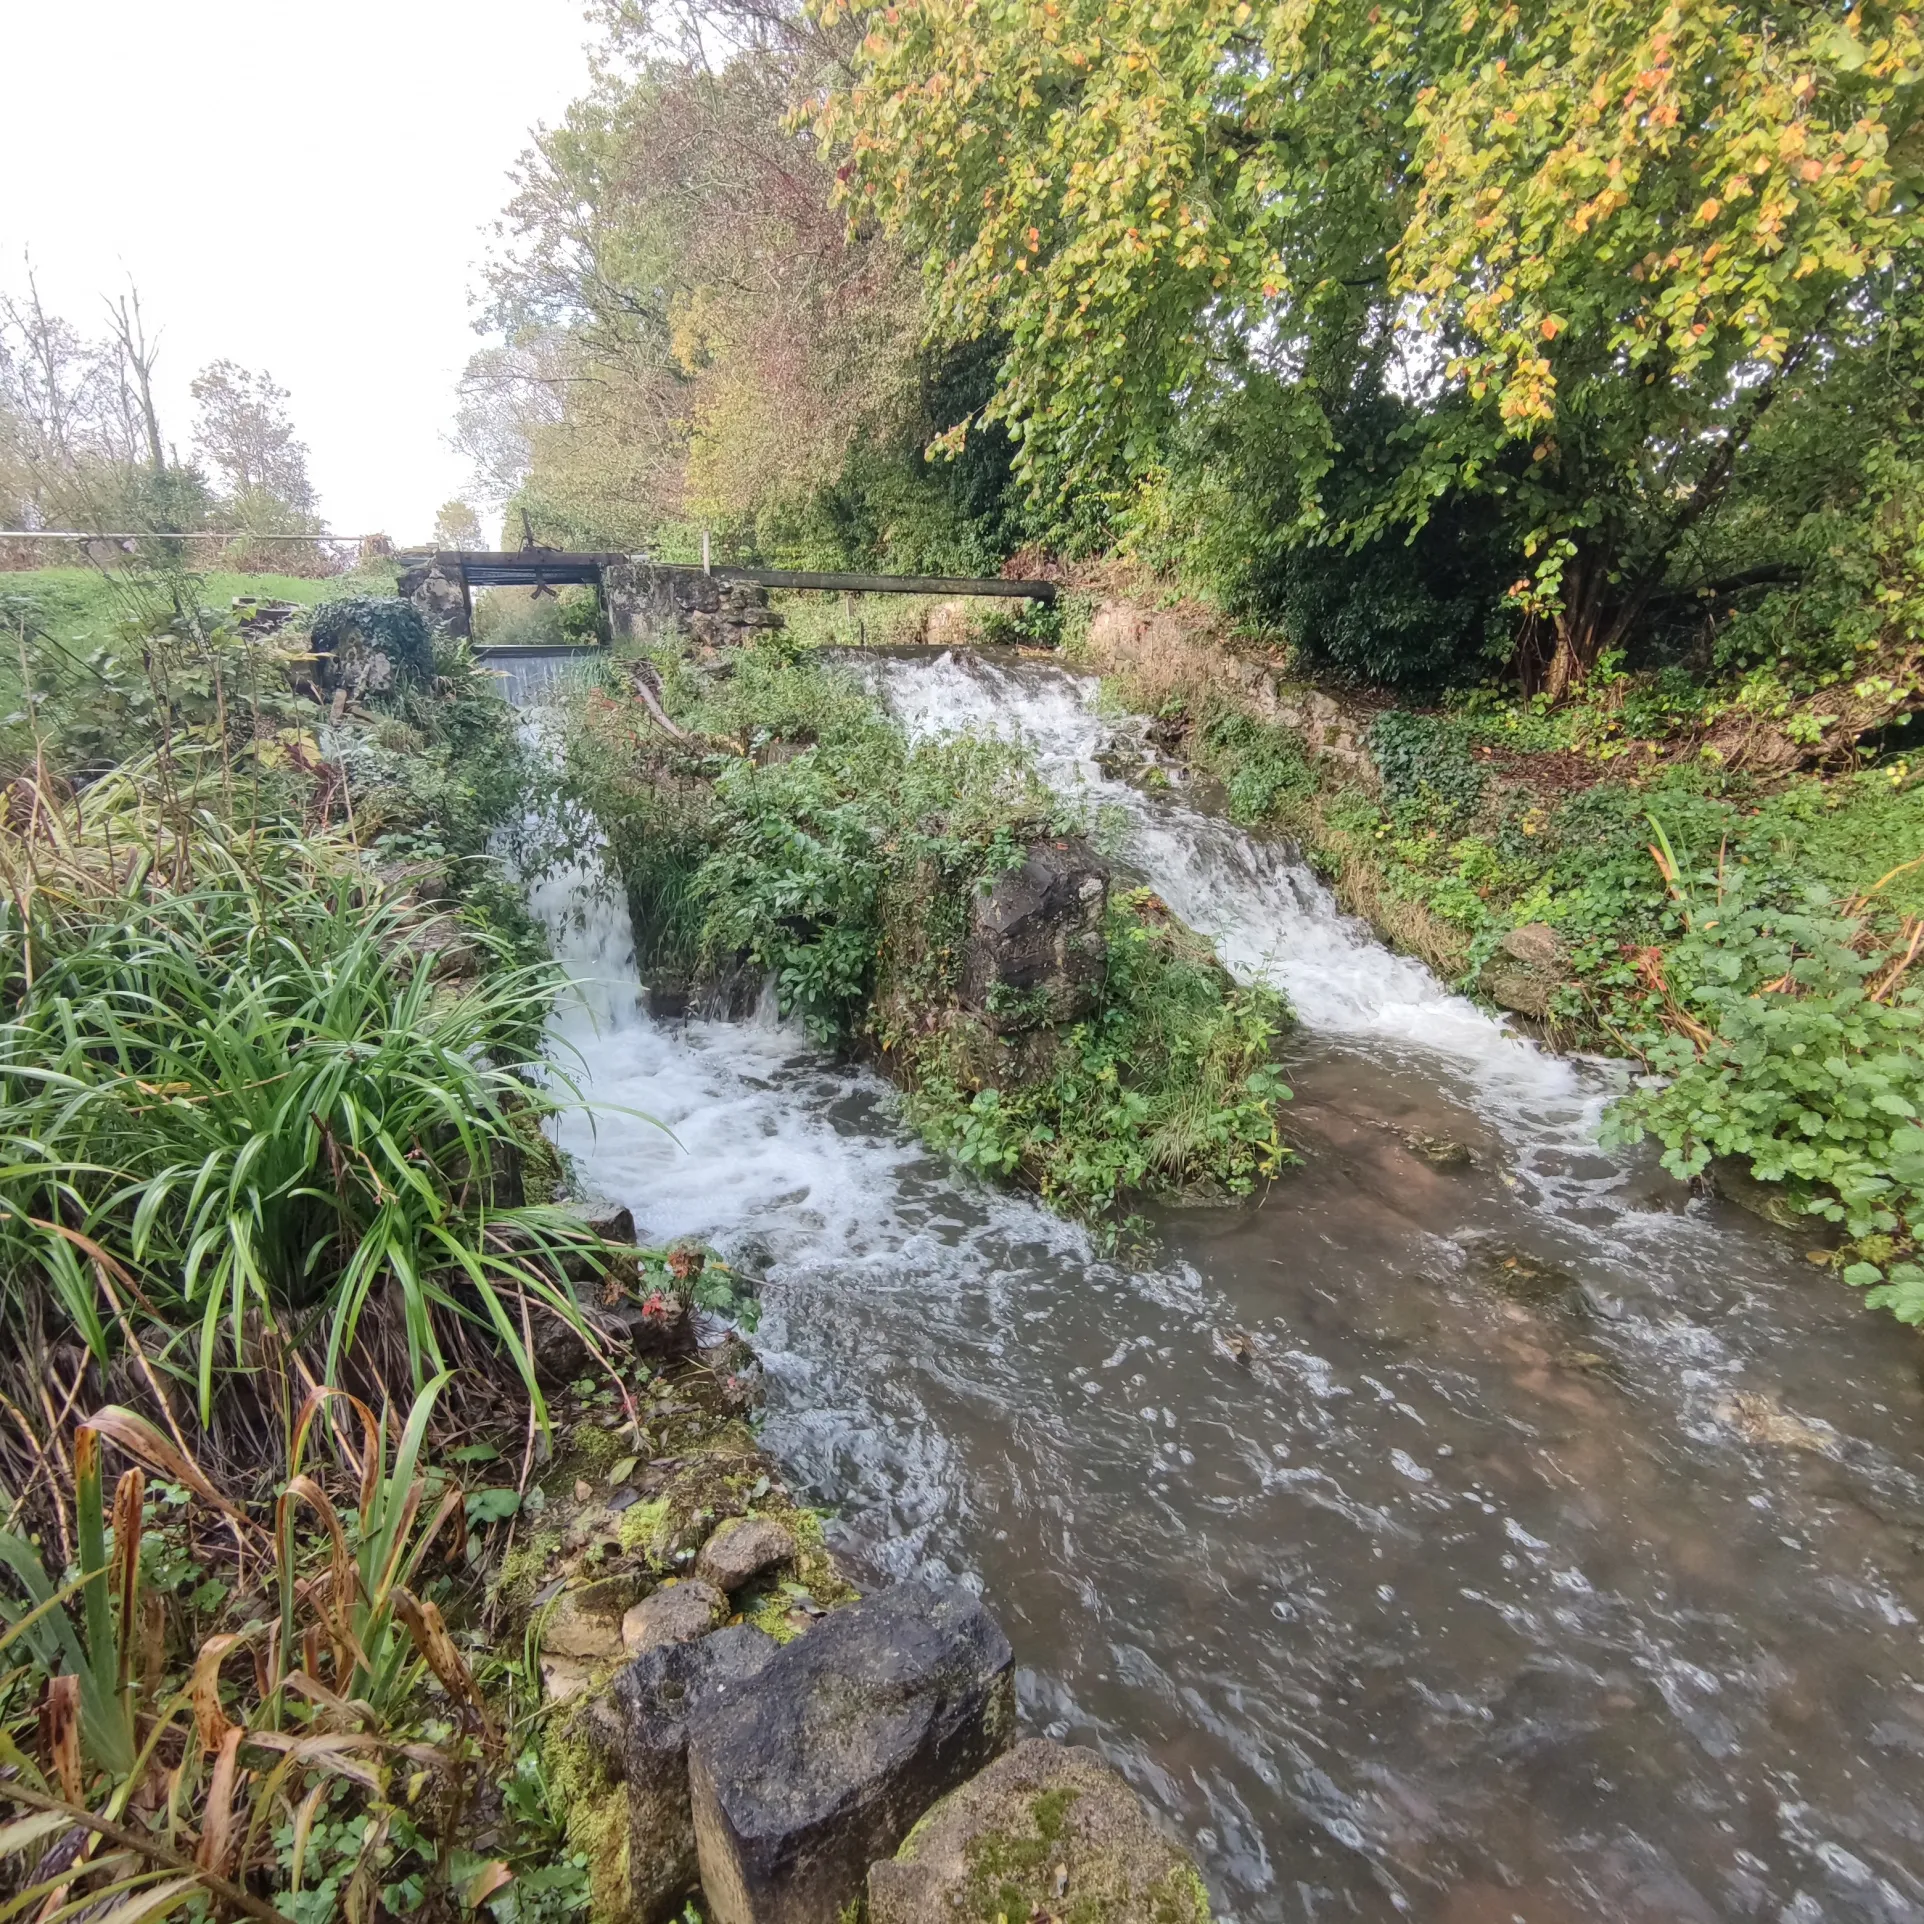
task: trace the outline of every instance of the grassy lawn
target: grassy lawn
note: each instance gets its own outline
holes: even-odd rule
[[[79,567],[0,572],[0,606],[11,628],[17,599],[29,603],[32,622],[54,641],[67,645],[106,640],[132,610],[134,598],[152,592],[154,576],[112,573],[93,568]],[[293,601],[311,605],[349,593],[392,592],[391,570],[378,575],[360,574],[315,578],[273,574],[210,573],[193,577],[201,583],[201,606],[221,612],[238,596]]]

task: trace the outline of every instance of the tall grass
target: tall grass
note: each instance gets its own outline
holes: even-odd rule
[[[416,1387],[441,1368],[447,1315],[485,1325],[540,1401],[524,1336],[529,1301],[579,1319],[565,1263],[581,1255],[582,1233],[561,1210],[522,1202],[510,1177],[557,1094],[529,1069],[554,984],[548,967],[503,967],[495,939],[388,897],[365,871],[329,860],[325,845],[225,834],[209,823],[193,839],[195,872],[163,893],[149,856],[84,863],[71,853],[51,874],[15,863],[0,922],[0,1295],[14,1329],[51,1305],[103,1365],[135,1320],[160,1328],[159,1367],[193,1385],[203,1423],[210,1419],[218,1371],[245,1361],[262,1328],[319,1357],[326,1381],[336,1381],[377,1294],[397,1311]]]

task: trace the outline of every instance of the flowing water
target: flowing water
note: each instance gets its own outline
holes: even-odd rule
[[[647,1111],[674,1133],[611,1111],[566,1138],[595,1188],[630,1202],[649,1236],[701,1235],[764,1275],[769,1446],[837,1516],[841,1544],[878,1573],[947,1572],[979,1586],[1015,1641],[1027,1725],[1101,1750],[1194,1844],[1222,1918],[1556,1924],[1582,1919],[1924,1920],[1924,1407],[1917,1341],[1802,1261],[1804,1244],[1594,1146],[1607,1072],[1541,1055],[1347,920],[1289,849],[1102,774],[1093,686],[1052,667],[940,656],[876,664],[877,686],[911,730],[990,729],[1020,735],[1059,788],[1085,791],[1137,870],[1242,973],[1283,987],[1302,1020],[1289,1046],[1290,1130],[1306,1159],[1252,1206],[1165,1215],[1152,1265],[1118,1265],[1036,1204],[963,1178],[914,1142],[875,1077],[828,1062],[776,1021],[655,1023],[640,1009],[626,915],[593,875],[558,876],[533,892],[581,992],[561,1023],[598,1102]]]

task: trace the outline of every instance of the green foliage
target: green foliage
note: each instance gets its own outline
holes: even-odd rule
[[[62,1886],[72,1901],[94,1908],[135,1890],[141,1916],[217,1908],[319,1924],[379,1899],[389,1914],[471,1912],[487,1901],[498,1924],[557,1924],[585,1908],[585,1865],[558,1852],[560,1819],[533,1752],[515,1758],[440,1609],[453,1592],[430,1562],[462,1504],[461,1490],[425,1459],[427,1417],[444,1376],[416,1399],[389,1457],[387,1421],[354,1399],[312,1395],[296,1421],[290,1474],[270,1538],[173,1443],[133,1412],[108,1406],[74,1431],[76,1580],[56,1590],[32,1544],[0,1532],[0,1554],[21,1594],[0,1602],[0,1647],[16,1646],[0,1743],[8,1768],[3,1797],[30,1814],[6,1825],[0,1855],[27,1860],[29,1901]],[[187,1506],[217,1511],[240,1544],[258,1530],[275,1620],[264,1615],[255,1585],[233,1590],[224,1628],[179,1651],[145,1573],[206,1552],[188,1530]],[[321,1407],[331,1402],[351,1419],[355,1500],[338,1509],[324,1486],[338,1475],[307,1450]],[[121,1475],[108,1521],[101,1495],[102,1443],[180,1482],[158,1484],[161,1516],[151,1517],[141,1468]],[[50,1841],[98,1822],[114,1828],[113,1849],[40,1855]],[[476,1792],[487,1817],[485,1854],[474,1848]],[[295,1532],[302,1514],[321,1523],[317,1538]]]
[[[936,337],[1004,342],[997,392],[975,420],[1006,427],[1043,513],[1072,542],[1148,522],[1170,553],[1242,604],[1263,607],[1317,658],[1403,685],[1437,685],[1495,640],[1561,694],[1676,593],[1712,585],[1707,540],[1726,513],[1741,523],[1761,435],[1779,438],[1779,467],[1861,483],[1909,410],[1904,379],[1876,384],[1879,361],[1903,364],[1921,217],[1906,158],[1924,60],[1915,20],[1892,7],[1784,19],[1744,4],[1404,8],[1066,0],[1040,21],[1018,0],[893,6],[820,0],[819,20],[849,23],[860,53],[816,107],[845,195],[919,256]],[[1733,573],[1780,560],[1766,514]]]
[[[1290,1158],[1278,1130],[1277,1107],[1291,1095],[1271,1057],[1290,1015],[1279,994],[1233,984],[1202,942],[1179,929],[1146,890],[1112,903],[1105,925],[1109,961],[1099,1014],[1066,1030],[1042,1076],[983,1082],[979,1046],[938,1045],[927,1053],[910,1109],[929,1139],[984,1175],[1023,1177],[1050,1200],[1079,1214],[1102,1217],[1136,1194],[1246,1194]]]
[[[428,680],[435,672],[434,649],[424,619],[412,603],[398,596],[352,595],[330,600],[319,607],[308,625],[313,649],[343,657],[381,652],[393,663],[398,685]]]
[[[16,1317],[27,1293],[44,1293],[103,1362],[111,1350],[107,1268],[147,1316],[180,1335],[204,1413],[211,1412],[224,1318],[237,1357],[251,1313],[323,1335],[329,1373],[338,1366],[370,1301],[392,1288],[417,1380],[442,1360],[437,1311],[482,1321],[514,1359],[538,1404],[534,1372],[502,1293],[522,1289],[572,1316],[572,1291],[557,1258],[577,1237],[563,1216],[498,1195],[495,1170],[519,1159],[516,1113],[551,1109],[558,1099],[519,1074],[554,986],[549,969],[488,969],[463,982],[436,971],[447,936],[363,882],[318,871],[301,847],[222,846],[209,829],[208,878],[176,895],[134,891],[73,916],[15,903],[0,933],[0,1082],[7,1120],[0,1259]],[[491,937],[469,937],[472,959],[487,960]]]
[[[578,795],[606,825],[619,861],[640,860],[653,888],[660,833],[673,823],[685,889],[700,909],[699,949],[712,973],[744,962],[774,976],[783,1012],[799,1015],[822,1044],[878,1047],[912,1091],[910,1113],[931,1140],[982,1172],[1022,1177],[1066,1208],[1095,1215],[1140,1190],[1245,1193],[1283,1158],[1274,1105],[1288,1096],[1269,1059],[1288,1012],[1274,995],[1234,984],[1160,909],[1137,897],[1111,915],[1109,972],[1099,1016],[1069,1029],[1041,1074],[955,1010],[961,957],[977,888],[1014,865],[1037,836],[1072,827],[1016,747],[969,737],[912,745],[849,675],[761,646],[734,653],[722,678],[667,670],[663,690],[680,724],[700,732],[700,743],[636,748],[629,711],[603,693],[584,698],[570,758]],[[1248,792],[1269,798],[1300,777],[1301,763],[1281,735],[1265,744]]]
[[[322,1624],[333,1645],[336,1695],[366,1704],[380,1721],[390,1719],[411,1692],[420,1668],[432,1660],[419,1602],[410,1590],[444,1526],[460,1520],[464,1494],[444,1477],[425,1473],[423,1453],[435,1401],[453,1377],[445,1370],[421,1387],[388,1458],[388,1425],[364,1403],[339,1391],[312,1394],[295,1424],[286,1488],[275,1509],[275,1546],[282,1662],[290,1665],[299,1646],[301,1589],[295,1522],[302,1507],[313,1510],[327,1531],[331,1552],[330,1581]],[[360,1419],[360,1502],[345,1520],[306,1468],[306,1452],[317,1418],[334,1401]]]
[[[1394,807],[1413,804],[1446,822],[1472,814],[1482,799],[1486,779],[1472,758],[1466,729],[1451,718],[1391,710],[1377,717],[1368,733],[1368,748],[1382,778],[1385,796]]]
[[[93,1766],[120,1777],[132,1770],[138,1745],[132,1682],[138,1620],[125,1602],[139,1597],[138,1484],[131,1515],[120,1515],[121,1536],[110,1557],[98,1433],[83,1426],[76,1434],[74,1456],[74,1530],[79,1565],[74,1584],[62,1589],[49,1577],[32,1542],[10,1531],[0,1531],[0,1558],[24,1591],[25,1605],[10,1621],[1,1645],[19,1636],[46,1677],[64,1674],[76,1680],[80,1744]],[[82,1607],[78,1624],[64,1607],[77,1591]]]
[[[1664,1165],[1680,1177],[1695,1176],[1717,1156],[1743,1157],[1758,1180],[1787,1184],[1810,1212],[1837,1223],[1860,1248],[1875,1237],[1881,1263],[1861,1256],[1844,1271],[1846,1281],[1870,1287],[1869,1301],[1912,1323],[1924,1323],[1924,1267],[1906,1258],[1924,1218],[1924,999],[1916,989],[1889,986],[1885,958],[1860,953],[1866,919],[1817,885],[1790,904],[1772,900],[1747,868],[1728,866],[1678,876],[1684,930],[1664,960],[1671,985],[1694,1027],[1651,1040],[1648,1056],[1667,1082],[1639,1088],[1614,1107],[1610,1127],[1619,1141],[1654,1135],[1664,1146]]]
[[[739,955],[775,976],[782,1010],[799,1014],[819,1040],[837,1044],[856,1034],[884,963],[926,951],[928,931],[896,926],[919,913],[959,937],[967,898],[981,879],[1020,860],[1020,844],[1053,810],[1019,754],[1000,743],[967,740],[911,746],[850,686],[822,704],[861,703],[860,718],[846,711],[803,753],[763,766],[744,758],[721,772],[714,790],[721,814],[714,847],[694,883],[705,912],[704,941],[711,956]],[[798,667],[786,673],[817,686],[821,671]],[[752,687],[730,685],[730,705],[752,696]],[[759,711],[781,713],[776,701]]]
[[[1315,791],[1315,778],[1305,759],[1300,740],[1284,726],[1262,722],[1239,711],[1225,708],[1202,724],[1190,749],[1191,760],[1224,783],[1233,820],[1258,827],[1280,820]]]

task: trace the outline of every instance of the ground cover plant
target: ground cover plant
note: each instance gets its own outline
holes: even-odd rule
[[[1656,1139],[1673,1174],[1692,1180],[1734,1168],[1776,1194],[1778,1214],[1823,1238],[1812,1254],[1906,1322],[1924,1322],[1916,1249],[1919,1091],[1924,1069],[1913,968],[1924,941],[1924,787],[1905,748],[1833,751],[1777,674],[1719,686],[1673,668],[1635,672],[1613,664],[1560,704],[1486,686],[1423,710],[1349,696],[1342,726],[1362,757],[1318,753],[1305,734],[1303,692],[1287,683],[1287,656],[1269,655],[1286,673],[1279,697],[1250,697],[1231,676],[1199,680],[1187,696],[1162,688],[1161,734],[1218,783],[1238,819],[1297,836],[1350,904],[1468,993],[1521,1011],[1556,1044],[1630,1059],[1646,1078],[1610,1114],[1613,1140]],[[1827,712],[1846,707],[1865,676],[1828,673],[1801,698]],[[1132,664],[1111,662],[1114,701],[1142,693]]]
[[[959,1002],[962,960],[976,897],[1039,840],[1080,833],[1016,747],[969,737],[911,744],[854,677],[782,637],[700,664],[665,647],[638,669],[658,678],[674,738],[618,682],[583,693],[567,734],[574,792],[601,824],[630,896],[643,958],[703,978],[773,979],[781,1005],[826,1046],[872,1053],[909,1092],[908,1112],[930,1141],[982,1173],[1019,1179],[1073,1212],[1105,1217],[1142,1194],[1245,1194],[1285,1160],[1276,1111],[1288,1093],[1271,1059],[1289,1016],[1280,997],[1236,984],[1151,896],[1117,887],[1107,918],[1105,979],[1093,1014],[1017,1044]]]
[[[79,702],[60,683],[65,657],[22,641],[16,665],[32,696],[14,734],[0,847],[0,1077],[6,1087],[0,1273],[10,1323],[28,1337],[9,1362],[12,1423],[0,1450],[18,1492],[51,1500],[61,1416],[41,1366],[56,1355],[67,1418],[86,1396],[130,1395],[225,1464],[269,1468],[286,1450],[260,1370],[306,1370],[320,1383],[422,1382],[453,1356],[487,1357],[541,1407],[525,1330],[528,1303],[575,1321],[575,1279],[606,1269],[592,1237],[552,1208],[557,1167],[540,1122],[567,1090],[544,1062],[543,1029],[554,982],[488,843],[527,810],[527,761],[505,705],[461,645],[432,639],[404,602],[345,597],[321,612],[334,626],[317,654],[302,631],[267,633],[210,609],[198,579],[137,580],[120,596],[125,700]],[[379,693],[322,685],[358,657],[350,630],[376,636],[393,664]]]

